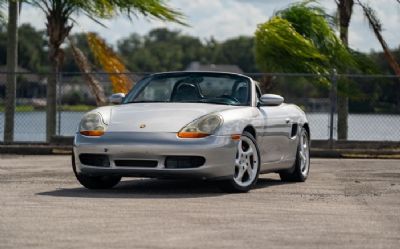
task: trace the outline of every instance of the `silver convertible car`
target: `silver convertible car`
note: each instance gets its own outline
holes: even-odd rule
[[[271,94],[262,94],[257,82],[246,76],[238,74],[210,72],[171,72],[150,75],[139,81],[128,94],[113,94],[109,100],[116,105],[100,107],[85,114],[81,121],[74,140],[72,165],[74,172],[79,182],[87,188],[94,189],[112,188],[124,177],[146,177],[186,179],[193,178],[216,180],[224,190],[232,192],[247,192],[254,186],[260,173],[278,173],[283,181],[305,181],[309,173],[310,163],[309,145],[310,141],[310,133],[308,121],[303,111],[295,105],[283,103],[284,99],[280,96]]]

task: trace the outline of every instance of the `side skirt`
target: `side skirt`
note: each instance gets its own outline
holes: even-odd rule
[[[265,163],[261,165],[260,174],[270,173],[275,172],[282,170],[290,169],[294,164],[295,162],[295,158],[291,159],[289,159],[277,162]]]

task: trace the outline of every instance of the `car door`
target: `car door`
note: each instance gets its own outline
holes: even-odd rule
[[[260,149],[260,153],[262,154],[262,163],[268,163],[279,162],[285,159],[287,156],[291,128],[290,119],[287,114],[285,105],[284,104],[277,106],[259,106],[259,111],[263,118],[264,122],[264,127]],[[261,96],[261,92],[256,94]]]

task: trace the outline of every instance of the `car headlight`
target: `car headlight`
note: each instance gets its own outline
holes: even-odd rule
[[[206,137],[212,134],[220,127],[223,122],[223,120],[221,116],[214,114],[210,114],[212,115],[207,115],[195,120],[187,125],[178,132],[178,137],[183,138],[201,138]]]
[[[80,134],[87,136],[102,136],[107,128],[107,123],[106,125],[102,117],[99,113],[87,113],[83,118],[80,123],[79,130]]]

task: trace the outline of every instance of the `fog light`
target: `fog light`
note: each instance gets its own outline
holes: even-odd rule
[[[80,154],[79,157],[80,162],[85,165],[91,166],[102,167],[110,167],[110,163],[109,159],[107,155],[97,154]]]

